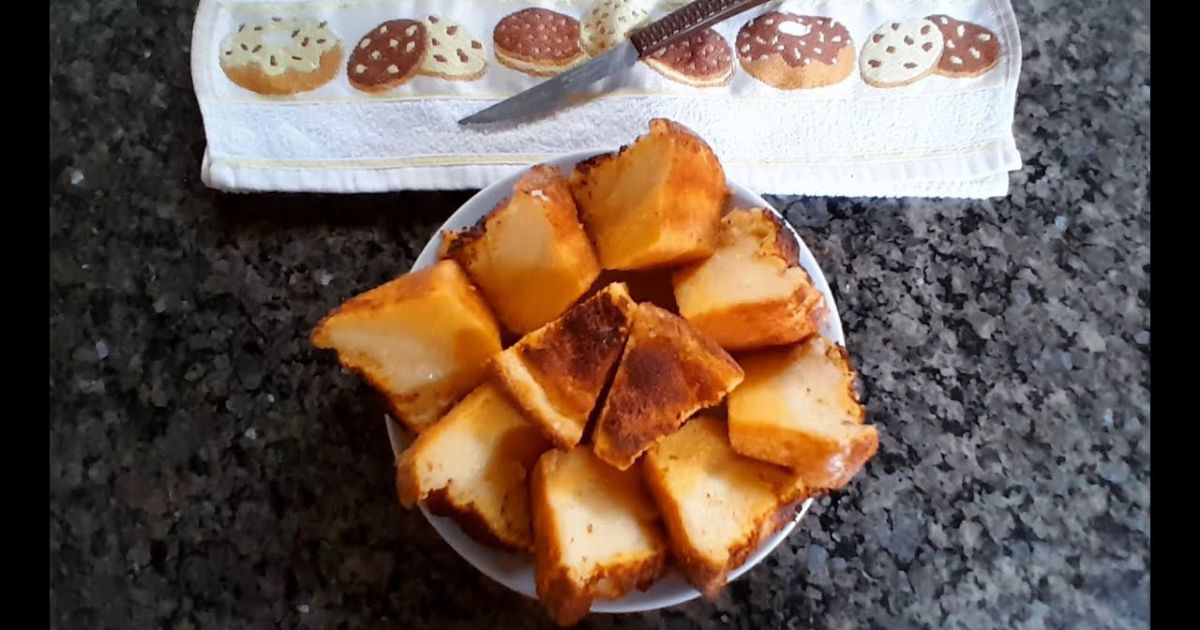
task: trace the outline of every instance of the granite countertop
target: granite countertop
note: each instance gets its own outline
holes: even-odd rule
[[[204,141],[188,73],[187,52],[195,2],[66,1],[50,3],[50,627],[55,628],[419,627],[546,626],[537,605],[493,583],[455,555],[418,513],[405,511],[393,500],[392,461],[376,401],[365,386],[309,347],[305,335],[340,300],[406,270],[431,232],[469,193],[404,194],[339,198],[308,196],[227,197],[205,189],[197,178]],[[1143,627],[1149,624],[1149,17],[1146,3],[1017,0],[1025,60],[1015,126],[1026,167],[1012,177],[1011,197],[992,201],[773,199],[800,231],[834,284],[852,353],[861,369],[870,416],[881,430],[881,452],[848,490],[820,500],[784,544],[713,603],[695,602],[652,614],[588,618],[592,626],[671,627]]]

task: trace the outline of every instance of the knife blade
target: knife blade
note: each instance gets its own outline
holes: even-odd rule
[[[765,0],[697,0],[634,32],[627,42],[575,68],[458,121],[462,125],[480,125],[534,118],[559,108],[573,99],[584,94],[588,87],[603,78],[616,75],[632,67],[640,59],[650,55],[678,40],[700,30],[769,1]]]
[[[637,50],[629,41],[568,71],[527,90],[460,120],[459,124],[485,124],[526,117],[533,117],[542,113],[552,111],[579,94],[590,85],[607,76],[614,75],[634,65],[640,59]]]

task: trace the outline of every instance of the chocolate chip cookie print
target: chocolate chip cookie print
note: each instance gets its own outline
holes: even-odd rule
[[[907,86],[932,74],[954,79],[973,78],[985,74],[997,65],[1002,55],[1001,45],[995,33],[986,27],[944,15],[938,14],[920,18],[913,18],[886,23],[874,31],[864,45],[860,57],[860,68],[864,82],[876,87],[889,88]]]
[[[650,15],[644,5],[649,3],[643,0],[600,0],[594,4],[585,16],[582,24],[581,43],[588,54],[595,57],[625,41],[632,31],[645,25],[650,21]]]
[[[352,87],[361,91],[374,93],[388,91],[405,83],[416,75],[428,52],[428,47],[424,23],[409,19],[389,20],[374,27],[359,40],[347,63],[347,76]]]
[[[1001,56],[1001,47],[995,33],[984,27],[973,23],[961,21],[946,15],[932,15],[925,18],[937,26],[943,34],[944,48],[935,70],[936,74],[953,78],[972,78],[982,75],[996,66]]]
[[[428,51],[418,70],[419,74],[455,81],[472,81],[481,78],[487,70],[487,52],[482,42],[462,24],[435,16],[427,16],[423,21]]]
[[[629,34],[651,22],[654,0],[580,0],[581,19],[548,8],[530,7],[508,13],[495,22],[490,43],[464,22],[441,15],[418,15],[381,22],[354,42],[343,44],[328,22],[305,17],[270,17],[241,23],[220,42],[218,63],[231,82],[261,95],[292,95],[314,90],[331,81],[344,66],[349,85],[362,93],[384,93],[420,77],[438,81],[473,82],[483,78],[495,62],[521,73],[538,77],[554,76],[608,51],[628,39]],[[703,29],[643,58],[646,66],[673,82],[701,88],[729,86],[737,64],[756,81],[779,90],[802,90],[842,84],[857,68],[863,82],[875,88],[901,88],[935,75],[953,80],[981,77],[999,65],[1004,52],[996,32],[982,25],[943,14],[897,17],[882,24],[857,44],[844,24],[831,16],[805,15],[773,9],[743,22],[731,43],[715,29]]]
[[[913,18],[885,23],[869,35],[860,55],[860,69],[863,80],[870,85],[882,88],[894,88],[911,84],[929,75],[937,68],[944,49],[944,38],[941,30],[930,20],[923,18]]]

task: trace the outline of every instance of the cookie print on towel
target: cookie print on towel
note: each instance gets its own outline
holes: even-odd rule
[[[419,69],[419,74],[455,81],[473,81],[482,77],[487,71],[487,53],[481,41],[462,24],[430,15],[423,20],[429,51]]]
[[[892,88],[908,85],[926,77],[936,69],[944,48],[944,39],[941,30],[930,20],[923,18],[911,18],[905,20],[889,22],[876,29],[864,44],[860,57],[860,67],[863,81],[875,87]]]
[[[749,74],[767,85],[786,90],[822,87],[839,83],[852,73],[855,59],[855,47],[848,29],[842,24],[828,17],[800,15],[771,10],[748,21],[738,31],[736,43],[739,62]]]
[[[229,80],[238,86],[262,95],[289,95],[313,90],[328,82],[336,75],[343,54],[339,39],[329,28],[327,23],[305,18],[273,17],[262,22],[239,24],[238,28],[224,38],[219,48],[220,67]]]
[[[291,16],[272,5],[269,13],[243,16],[233,11],[214,33],[215,54],[206,50],[205,57],[218,60],[220,83],[268,96],[295,96],[316,102],[351,97],[411,98],[514,94],[533,85],[530,79],[557,76],[628,41],[629,35],[678,7],[663,0],[562,0],[553,8],[479,0],[466,0],[455,15],[422,13],[421,4],[389,6],[380,3],[340,4],[326,15],[308,8],[316,0],[298,0]],[[810,15],[786,2],[782,7],[722,23],[685,37],[641,60],[645,67],[669,81],[639,70],[615,76],[615,91],[648,95],[680,93],[680,87],[701,88],[733,98],[782,91],[800,93],[820,87],[843,86],[851,97],[880,88],[902,88],[936,75],[945,79],[974,79],[991,74],[1006,53],[998,33],[1003,31],[928,9],[917,15],[895,15],[839,4],[833,15]],[[376,25],[357,39],[350,37],[372,23]],[[252,0],[221,0],[235,5]],[[1002,79],[996,71],[988,85]],[[737,78],[737,65],[747,77]]]
[[[631,32],[650,23],[650,14],[646,7],[648,2],[641,0],[598,0],[585,16],[582,24],[581,43],[586,52],[594,57],[606,52],[627,40]]]
[[[728,84],[733,74],[733,54],[728,43],[717,32],[709,27],[674,42],[656,51],[644,59],[647,65],[670,80],[695,87],[718,87]]]
[[[496,58],[502,64],[517,71],[534,76],[555,76],[580,64],[588,58],[580,43],[581,28],[579,21],[572,17],[551,10],[539,8],[527,8],[505,16],[496,24],[493,34]]]
[[[940,75],[955,78],[972,78],[982,75],[996,66],[1002,55],[1000,44],[994,32],[980,25],[955,19],[946,15],[933,15],[925,18],[934,23],[941,31],[944,41],[944,47],[935,72]]]
[[[974,78],[986,73],[997,65],[1003,53],[995,32],[983,26],[939,14],[887,23],[875,30],[864,45],[860,57],[860,68],[864,82],[875,87],[890,88],[908,85],[934,74],[950,78]]]
[[[425,26],[420,22],[409,19],[396,19],[379,24],[361,38],[351,54],[347,64],[347,74],[350,84],[356,89],[366,92],[384,92],[395,88],[415,77],[428,52],[428,47]]]

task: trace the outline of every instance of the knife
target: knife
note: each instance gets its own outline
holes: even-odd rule
[[[629,39],[611,50],[571,70],[460,120],[458,124],[485,124],[533,118],[558,108],[580,94],[590,85],[605,77],[615,75],[633,66],[638,60],[648,56],[684,37],[767,2],[771,0],[697,0],[634,32]]]

